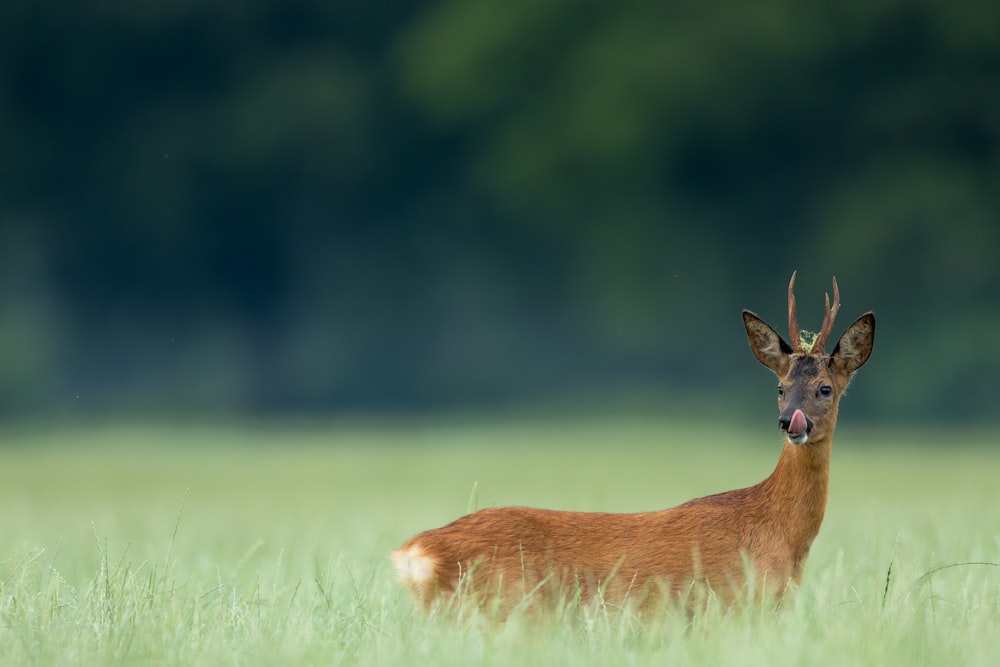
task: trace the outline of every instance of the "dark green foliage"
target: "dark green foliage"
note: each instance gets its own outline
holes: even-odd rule
[[[990,419],[1000,354],[989,333],[1000,328],[1000,188],[1000,5],[985,3],[846,2],[807,9],[789,0],[739,4],[546,2],[324,3],[113,2],[71,5],[14,0],[0,10],[0,414],[114,411],[390,410],[532,402],[565,395],[593,399],[638,390],[691,397],[760,387],[737,317],[743,306],[781,323],[785,283],[797,267],[801,325],[817,327],[831,273],[843,286],[843,324],[870,308],[880,316],[879,349],[849,398],[851,414],[878,418]]]

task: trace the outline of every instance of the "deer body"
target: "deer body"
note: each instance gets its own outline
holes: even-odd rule
[[[773,329],[748,310],[743,315],[752,352],[779,377],[779,425],[785,432],[785,442],[773,474],[754,486],[703,497],[665,510],[627,514],[547,510],[522,507],[490,508],[469,514],[443,527],[420,533],[403,544],[392,556],[401,580],[428,609],[437,597],[467,590],[482,599],[498,599],[505,608],[529,595],[544,600],[577,593],[585,602],[599,595],[606,603],[648,605],[666,593],[681,599],[695,587],[706,587],[728,601],[745,589],[747,573],[752,573],[754,591],[780,595],[789,582],[798,582],[809,549],[820,528],[826,507],[830,455],[839,399],[854,373],[871,355],[875,317],[867,312],[846,331],[829,357],[822,351],[840,301],[834,280],[835,306],[827,309],[822,331],[808,350],[799,340],[792,289],[794,274],[789,289],[789,316],[793,342],[790,346]]]

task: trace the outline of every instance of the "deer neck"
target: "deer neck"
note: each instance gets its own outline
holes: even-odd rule
[[[786,440],[774,472],[758,486],[763,497],[773,510],[772,514],[790,544],[806,550],[818,533],[825,511],[828,491],[829,467],[832,437],[828,436],[824,439],[801,445],[791,444]]]

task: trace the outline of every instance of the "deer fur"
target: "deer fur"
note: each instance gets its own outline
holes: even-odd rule
[[[822,330],[810,347],[798,330],[793,290],[795,274],[789,285],[790,343],[750,310],[742,313],[752,353],[779,378],[779,426],[785,433],[782,451],[772,475],[753,486],[698,498],[668,509],[628,514],[563,511],[516,507],[483,509],[407,540],[392,556],[399,578],[428,610],[436,599],[467,591],[480,600],[498,601],[505,609],[528,597],[543,601],[576,594],[585,602],[599,597],[606,603],[645,606],[662,597],[686,598],[694,588],[710,591],[728,602],[745,592],[780,595],[790,583],[799,581],[809,549],[820,528],[827,501],[830,453],[840,400],[854,373],[868,360],[873,346],[875,322],[873,312],[865,313],[846,330],[829,356],[823,350],[839,305],[839,291],[834,278],[834,306],[827,303]]]

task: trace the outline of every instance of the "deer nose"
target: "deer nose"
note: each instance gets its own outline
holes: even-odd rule
[[[801,409],[796,408],[790,415],[787,412],[780,415],[778,421],[780,429],[786,432],[792,432],[796,433],[811,432],[813,426],[813,422],[807,418]]]

